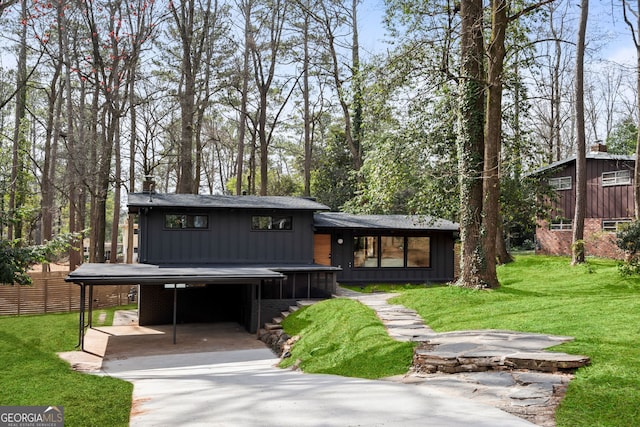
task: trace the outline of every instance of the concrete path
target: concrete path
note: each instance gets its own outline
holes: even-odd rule
[[[348,378],[338,376],[309,374],[273,367],[278,361],[269,349],[258,349],[203,353],[137,357],[118,360],[108,360],[103,363],[103,372],[134,383],[134,398],[130,426],[231,426],[235,427],[284,426],[427,426],[525,427],[533,424],[490,406],[462,398],[454,398],[435,387],[416,387],[390,382]]]

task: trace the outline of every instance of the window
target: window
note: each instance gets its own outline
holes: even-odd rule
[[[620,230],[621,226],[622,226],[631,222],[631,219],[617,219],[615,220],[603,220],[602,223],[602,230],[606,232],[616,232]]]
[[[571,175],[566,177],[550,178],[549,181],[549,185],[556,190],[570,190],[572,187],[572,179]]]
[[[398,267],[402,268],[406,267],[425,268],[430,268],[430,237],[382,236],[358,236],[354,238],[354,261],[353,266],[356,268],[376,267],[389,268]]]
[[[292,230],[292,224],[293,220],[291,216],[253,216],[252,219],[251,230],[274,230],[278,231],[283,230]]]
[[[165,227],[169,229],[204,229],[208,228],[208,216],[206,215],[175,214],[166,214],[165,217]]]
[[[629,185],[631,184],[631,177],[630,170],[619,170],[621,171],[603,172],[602,175],[602,186]]]
[[[550,230],[557,231],[573,230],[572,229],[572,220],[570,219],[555,219],[557,220],[553,220],[550,224]]]
[[[381,267],[404,267],[404,237],[392,236],[381,236]]]
[[[378,236],[359,236],[354,238],[354,267],[378,267]]]
[[[407,267],[421,267],[426,268],[430,267],[430,237],[407,237]]]

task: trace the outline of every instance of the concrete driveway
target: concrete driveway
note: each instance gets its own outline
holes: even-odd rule
[[[435,388],[327,375],[306,374],[274,367],[278,360],[268,348],[252,348],[239,350],[142,356],[105,359],[102,368],[106,374],[132,382],[134,386],[131,426],[266,426],[466,426],[487,427],[506,426],[513,427],[534,425],[524,420],[489,406],[443,393]]]

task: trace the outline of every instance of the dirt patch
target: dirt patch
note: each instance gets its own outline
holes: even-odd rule
[[[136,398],[138,399],[133,399],[131,409],[130,416],[132,417],[146,413],[147,411],[143,410],[141,407],[143,404],[151,400],[150,398]]]

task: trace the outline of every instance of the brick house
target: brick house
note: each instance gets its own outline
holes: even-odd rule
[[[634,191],[633,180],[635,161],[633,156],[608,154],[605,145],[598,144],[593,146],[586,156],[587,193],[584,234],[585,250],[587,255],[615,258],[622,258],[623,254],[616,244],[616,231],[621,224],[632,221],[634,216]],[[576,160],[574,156],[535,171],[534,175],[543,176],[556,193],[556,198],[549,201],[550,207],[548,219],[539,219],[536,228],[536,253],[555,255],[570,255],[576,195]]]

